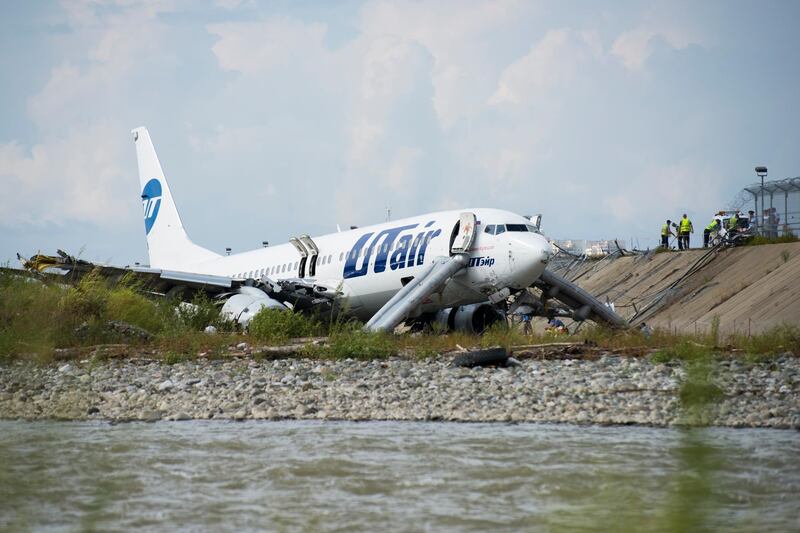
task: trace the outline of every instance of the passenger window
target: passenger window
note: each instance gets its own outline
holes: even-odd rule
[[[327,259],[326,264],[330,264],[332,260],[332,254],[329,254]]]
[[[343,252],[340,252],[339,259],[340,263],[343,259],[343,254],[344,256]]]
[[[294,267],[295,270],[297,270],[299,266],[299,262],[295,262]]]
[[[505,232],[506,229],[504,225],[501,224],[496,226],[496,235],[499,235]]]
[[[486,233],[494,235],[495,233],[495,225],[487,225],[484,230]]]

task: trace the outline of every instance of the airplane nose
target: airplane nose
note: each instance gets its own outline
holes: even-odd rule
[[[517,237],[512,245],[516,259],[512,268],[512,275],[514,278],[514,285],[519,288],[530,286],[542,273],[549,262],[552,254],[549,242],[541,235],[528,233]]]

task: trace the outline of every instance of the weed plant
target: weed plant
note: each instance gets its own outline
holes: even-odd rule
[[[201,292],[188,305],[175,300],[148,296],[132,277],[113,283],[99,276],[89,275],[76,285],[47,284],[7,273],[0,273],[0,359],[27,358],[49,361],[55,348],[85,346],[106,343],[146,344],[172,357],[193,357],[202,351],[211,356],[222,354],[228,346],[245,339],[235,329],[234,324],[221,318],[217,304]],[[510,349],[515,346],[563,341],[586,342],[609,350],[658,351],[652,358],[656,361],[693,361],[738,349],[755,361],[786,352],[800,354],[800,328],[785,325],[757,335],[721,335],[718,321],[713,322],[709,334],[677,334],[657,329],[647,335],[638,330],[621,331],[595,326],[586,327],[579,334],[554,336],[549,334],[526,336],[519,329],[502,323],[494,325],[483,336],[458,332],[445,333],[434,330],[423,333],[395,335],[362,332],[360,323],[347,321],[343,314],[325,321],[297,313],[267,309],[258,314],[250,324],[249,339],[267,343],[281,343],[293,338],[328,335],[330,340],[322,346],[308,346],[304,354],[338,358],[378,359],[397,354],[431,358],[461,348],[467,349],[500,345]],[[109,321],[121,321],[142,328],[151,334],[150,340],[119,338],[119,334],[105,326]],[[218,335],[207,335],[202,331],[209,323],[217,328]]]
[[[192,353],[198,349],[211,349],[229,340],[232,325],[221,318],[217,306],[203,295],[197,296],[190,305],[176,307],[177,302],[159,297],[153,298],[145,296],[133,278],[127,276],[115,283],[94,274],[87,275],[75,286],[53,283],[45,283],[9,273],[0,273],[0,357],[5,359],[24,357],[45,361],[50,359],[55,348],[74,347],[117,342],[140,344],[147,342],[142,339],[122,338],[120,333],[105,326],[110,321],[121,321],[142,329],[150,334],[151,342],[158,347],[178,353]],[[214,337],[203,334],[200,330],[210,324],[215,325],[223,334]]]
[[[285,342],[290,339],[320,335],[324,333],[323,325],[316,318],[292,311],[269,308],[264,308],[249,322],[248,331],[251,337],[259,341],[275,344]]]
[[[747,240],[746,245],[749,246],[755,246],[769,244],[777,244],[798,242],[798,237],[789,231],[788,233],[778,237],[769,237],[758,235],[754,236]]]
[[[321,345],[309,344],[305,347],[304,354],[313,357],[336,359],[354,359],[365,360],[384,359],[398,354],[400,343],[398,337],[389,333],[364,331],[358,324],[349,323],[344,325],[335,327],[330,333],[327,343]]]

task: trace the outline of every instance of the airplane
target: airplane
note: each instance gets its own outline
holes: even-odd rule
[[[546,298],[556,297],[574,309],[573,319],[591,318],[621,325],[621,319],[580,288],[545,270],[553,251],[549,241],[529,218],[508,211],[490,208],[442,211],[314,237],[304,234],[276,246],[268,246],[240,253],[223,255],[195,244],[187,234],[147,128],[141,127],[131,130],[136,148],[149,266],[118,267],[88,263],[59,251],[60,257],[37,256],[27,263],[38,269],[53,267],[76,272],[99,268],[107,276],[131,271],[149,278],[166,293],[200,289],[225,300],[221,313],[244,327],[263,308],[342,312],[366,322],[365,329],[376,331],[392,331],[402,322],[437,322],[450,329],[479,332],[505,316],[500,310],[511,295],[519,294],[535,285],[543,289],[542,302],[533,302],[532,311],[546,312]]]

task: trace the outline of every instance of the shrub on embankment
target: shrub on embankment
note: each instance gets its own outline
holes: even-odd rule
[[[192,306],[177,306],[178,302],[160,297],[150,298],[144,295],[133,279],[129,278],[113,283],[97,275],[87,275],[77,285],[47,284],[3,272],[0,276],[0,358],[28,358],[48,360],[56,348],[68,348],[109,343],[148,344],[162,349],[187,351],[216,346],[225,341],[225,335],[214,337],[203,335],[201,331],[206,325],[213,324],[224,332],[231,330],[231,326],[219,317],[219,309],[203,294],[195,298]]]
[[[800,355],[800,328],[790,325],[781,325],[762,333],[750,335],[738,333],[723,335],[719,332],[719,325],[715,321],[709,333],[687,334],[675,333],[657,328],[647,334],[635,328],[626,332],[597,326],[590,326],[586,330],[570,337],[581,339],[585,342],[613,351],[636,352],[640,354],[654,352],[653,357],[658,363],[676,360],[687,361],[733,354],[739,354],[749,357],[771,356],[789,352],[795,355]]]
[[[637,330],[624,332],[589,326],[572,335],[523,335],[519,329],[500,324],[494,326],[482,336],[458,332],[444,333],[436,330],[425,333],[394,335],[362,332],[360,324],[337,321],[326,321],[292,312],[265,310],[253,319],[248,338],[234,332],[233,325],[221,319],[218,305],[200,292],[189,306],[158,296],[150,297],[130,278],[114,283],[98,276],[88,276],[75,286],[39,283],[19,276],[0,273],[0,359],[28,358],[48,361],[56,348],[84,347],[107,343],[123,343],[155,350],[171,362],[194,357],[203,351],[222,355],[229,346],[244,341],[252,343],[284,344],[291,339],[314,336],[330,336],[325,343],[309,345],[300,352],[306,356],[334,358],[379,359],[394,355],[429,357],[456,350],[500,345],[509,348],[526,345],[559,342],[588,343],[608,350],[639,355],[656,352],[653,358],[664,361],[696,359],[699,351],[715,356],[735,352],[759,358],[789,351],[800,356],[800,331],[797,327],[783,326],[758,335],[731,335],[721,339],[717,329],[706,335],[677,335],[657,329],[648,336]],[[147,338],[126,336],[119,329],[107,327],[112,322],[119,322],[140,328],[147,333]],[[218,335],[206,335],[201,331],[210,323],[219,329]]]

